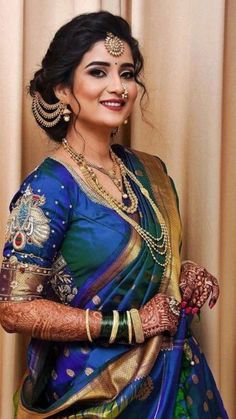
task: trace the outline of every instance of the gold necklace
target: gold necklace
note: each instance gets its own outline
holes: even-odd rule
[[[154,202],[147,191],[133,173],[127,168],[119,157],[111,150],[112,158],[117,162],[131,203],[130,208],[118,201],[102,187],[99,183],[96,175],[90,167],[88,167],[82,154],[77,154],[69,144],[66,139],[63,139],[62,144],[73,160],[79,165],[80,169],[84,176],[88,185],[101,197],[108,203],[110,207],[116,211],[120,216],[132,226],[145,242],[155,263],[164,268],[163,277],[167,266],[171,258],[171,249],[168,232],[165,221],[159,209]],[[127,174],[136,184],[140,189],[141,192],[151,205],[155,213],[160,224],[161,232],[160,236],[156,237],[143,228],[133,219],[126,213],[133,213],[137,210],[138,204],[138,200],[132,189],[130,184],[126,177]],[[164,262],[160,262],[156,257],[155,253],[165,257]],[[135,206],[133,200],[135,196],[135,202]],[[137,209],[134,211],[134,206]]]
[[[126,198],[129,196],[127,194],[123,192],[122,181],[122,177],[121,179],[116,175],[117,163],[113,160],[112,159],[113,167],[111,170],[107,170],[102,167],[90,162],[89,161],[85,159],[87,166],[91,167],[97,170],[106,175],[111,179],[114,184],[122,194],[123,199],[124,198]]]
[[[119,201],[112,196],[100,185],[97,177],[92,168],[88,166],[84,157],[82,154],[77,154],[73,148],[69,145],[66,139],[63,139],[62,144],[65,149],[69,154],[74,161],[78,164],[88,184],[89,183],[92,189],[96,186],[100,191],[99,195],[106,197],[106,202],[109,197],[117,207],[118,207],[122,210],[130,214],[136,213],[138,206],[138,200],[132,189],[130,184],[126,178],[123,178],[126,191],[126,195],[129,199],[131,205],[127,205]]]

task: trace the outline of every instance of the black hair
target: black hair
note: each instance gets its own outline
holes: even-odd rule
[[[134,63],[134,80],[142,87],[142,93],[140,103],[147,92],[144,84],[140,79],[140,75],[143,68],[143,58],[139,48],[138,41],[132,37],[131,29],[127,21],[121,17],[112,14],[106,11],[102,11],[86,14],[82,14],[74,18],[59,29],[56,33],[42,61],[41,68],[35,72],[33,79],[30,81],[29,92],[32,98],[38,91],[46,103],[52,104],[58,102],[53,89],[59,84],[69,87],[73,90],[73,85],[74,71],[81,61],[84,54],[92,48],[95,43],[106,38],[107,32],[111,32],[126,42],[130,47]],[[68,126],[62,117],[57,125],[50,127],[44,127],[38,120],[37,122],[45,131],[50,138],[57,142],[61,142],[66,135]]]

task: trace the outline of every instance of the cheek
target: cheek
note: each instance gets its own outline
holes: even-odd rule
[[[78,99],[84,100],[96,97],[99,91],[99,86],[97,86],[93,83],[86,82],[86,83],[77,84],[76,88],[74,91],[74,93],[77,99],[80,100]]]
[[[130,87],[129,92],[130,99],[133,103],[136,99],[138,94],[138,89],[136,83]]]

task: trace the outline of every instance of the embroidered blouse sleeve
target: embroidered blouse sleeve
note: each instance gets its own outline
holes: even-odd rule
[[[59,250],[70,224],[73,203],[71,198],[74,192],[69,185],[64,172],[58,174],[58,170],[52,170],[49,159],[46,159],[44,163],[32,173],[28,177],[21,186],[20,190],[15,195],[10,205],[10,214],[7,222],[5,242],[2,267],[0,275],[0,301],[24,301],[42,298],[45,298],[45,291],[47,282],[51,275],[52,268],[52,264]]]

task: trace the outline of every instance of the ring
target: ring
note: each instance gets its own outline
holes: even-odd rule
[[[180,314],[180,303],[173,297],[169,297],[169,303],[170,311],[177,316],[181,315]]]

